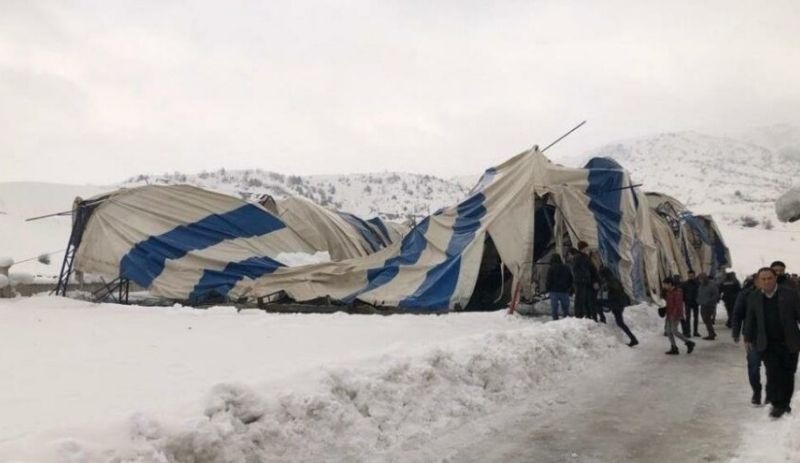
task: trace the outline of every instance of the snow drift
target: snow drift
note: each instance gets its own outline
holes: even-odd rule
[[[318,461],[329,460],[360,461],[389,459],[398,452],[423,446],[437,435],[505,404],[510,404],[537,391],[554,387],[563,376],[626,346],[621,341],[618,328],[585,320],[567,319],[555,323],[523,322],[520,328],[457,339],[407,356],[385,355],[354,367],[326,369],[318,374],[308,391],[289,390],[276,394],[268,388],[234,383],[217,384],[208,394],[205,409],[189,422],[168,423],[140,414],[133,415],[127,427],[129,443],[112,449],[75,439],[58,442],[53,450],[58,459],[80,458],[85,461],[103,461],[117,459],[124,461]],[[661,324],[645,306],[629,309],[632,328],[640,332],[657,330]]]

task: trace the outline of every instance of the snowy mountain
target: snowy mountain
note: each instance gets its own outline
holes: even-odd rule
[[[735,138],[740,139],[767,148],[784,158],[789,159],[800,159],[800,127],[785,124],[775,125],[755,128],[745,131],[741,134],[732,136]]]
[[[179,173],[156,175],[139,175],[128,179],[120,186],[135,186],[147,184],[168,184],[185,183],[247,199],[254,199],[265,194],[281,199],[291,196],[301,196],[324,206],[366,217],[381,216],[390,220],[403,220],[409,217],[417,219],[429,215],[442,207],[454,204],[461,200],[471,188],[428,175],[389,172],[362,174],[301,176],[287,175],[259,170],[220,170],[190,175]]]
[[[573,165],[580,165],[593,156],[605,156],[613,158],[631,171],[634,181],[642,184],[645,191],[660,191],[681,200],[696,212],[714,214],[718,221],[746,226],[753,223],[748,217],[768,227],[774,220],[774,201],[792,186],[800,171],[800,157],[788,156],[751,142],[691,132],[673,132],[631,139],[605,145],[573,158],[562,159]]]

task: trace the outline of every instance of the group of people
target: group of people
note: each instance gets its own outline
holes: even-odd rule
[[[735,302],[742,288],[734,272],[725,273],[721,281],[715,281],[705,274],[695,275],[694,271],[689,271],[687,279],[682,282],[679,276],[667,277],[662,281],[662,297],[667,302],[663,310],[666,319],[665,324],[665,336],[669,337],[671,345],[668,355],[677,355],[679,351],[675,342],[676,337],[686,344],[688,354],[693,351],[695,344],[690,338],[702,336],[698,330],[701,317],[707,333],[702,339],[712,341],[716,339],[717,335],[715,328],[717,306],[720,301],[724,303],[728,316],[726,327],[732,327],[732,315]]]
[[[568,262],[564,263],[558,254],[552,256],[546,279],[546,290],[549,295],[553,320],[559,320],[559,311],[562,317],[568,317],[570,309],[570,293],[574,293],[574,315],[578,318],[589,318],[597,322],[607,323],[603,308],[608,309],[613,315],[616,323],[630,339],[628,345],[632,347],[640,343],[624,321],[623,312],[630,301],[621,283],[609,268],[603,268],[599,270],[591,258],[588,243],[581,241],[568,252]]]
[[[771,404],[770,416],[778,418],[790,412],[800,349],[800,280],[795,274],[789,275],[783,262],[775,261],[768,267],[763,267],[740,284],[734,272],[726,272],[717,281],[704,274],[697,275],[690,271],[686,281],[677,276],[665,278],[662,282],[662,296],[666,303],[660,310],[665,318],[665,334],[671,343],[667,355],[679,354],[676,338],[682,341],[690,355],[697,344],[691,338],[700,338],[699,322],[701,318],[706,331],[703,340],[713,341],[718,337],[715,328],[717,304],[723,302],[727,315],[726,327],[731,329],[734,342],[738,343],[743,337],[746,350],[748,377],[753,393],[751,400],[754,405],[762,404],[762,387],[760,377],[760,365],[764,364],[766,371],[765,404]],[[588,244],[582,241],[568,253],[566,264],[557,254],[553,256],[547,274],[546,289],[550,296],[551,312],[553,320],[569,316],[570,294],[574,292],[574,316],[580,318],[586,318],[605,323],[604,307],[612,313],[617,324],[630,338],[629,347],[640,343],[623,320],[623,311],[630,301],[621,283],[609,268],[597,268],[591,258]]]

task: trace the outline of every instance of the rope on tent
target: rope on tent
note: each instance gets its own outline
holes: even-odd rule
[[[48,256],[61,252],[65,251],[65,249],[62,249],[50,252],[37,255],[37,256],[14,262],[14,265],[30,261],[36,259],[40,259],[44,256]]]
[[[497,303],[502,299],[504,292],[504,280],[505,280],[504,276],[505,272],[504,271],[505,267],[504,263],[501,257],[500,262],[501,284],[500,291],[498,296],[493,302],[493,303]]]

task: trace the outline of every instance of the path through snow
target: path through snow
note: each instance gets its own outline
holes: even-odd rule
[[[698,340],[698,349],[689,356],[685,355],[685,347],[681,346],[681,356],[664,356],[669,341],[659,335],[648,335],[639,347],[626,351],[566,380],[562,389],[543,396],[532,395],[528,401],[482,419],[442,437],[432,447],[404,456],[426,460],[444,457],[445,461],[472,462],[496,461],[513,462],[568,462],[572,463],[617,462],[726,461],[737,454],[744,423],[768,412],[750,405],[743,347],[732,342],[724,326],[717,326],[720,336],[714,342]]]

